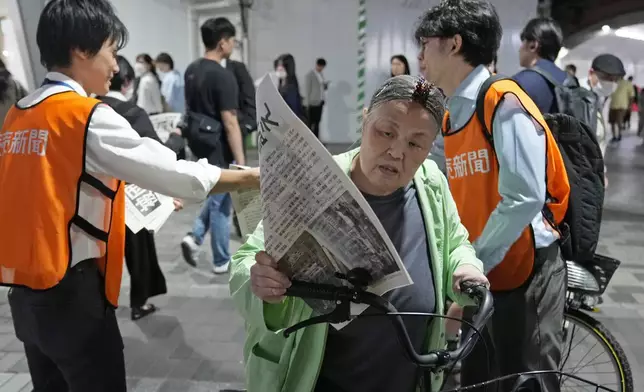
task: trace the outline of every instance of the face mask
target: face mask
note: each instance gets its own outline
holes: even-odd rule
[[[146,66],[144,64],[136,62],[134,66],[135,74],[136,76],[140,76],[144,74],[147,70]]]
[[[599,95],[605,97],[607,97],[613,94],[617,88],[617,83],[615,82],[608,81],[602,80],[598,80],[598,82],[596,86],[595,86],[593,90]]]
[[[277,70],[276,72],[276,76],[281,79],[282,79],[286,78],[287,75],[285,70]]]
[[[168,72],[161,71],[157,70],[157,73],[160,79],[163,80],[164,78],[168,73]]]

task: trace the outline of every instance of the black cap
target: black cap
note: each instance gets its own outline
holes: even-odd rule
[[[624,76],[626,73],[624,66],[621,60],[617,57],[613,55],[609,54],[603,54],[596,57],[593,61],[591,66],[595,71],[599,71],[612,76]]]

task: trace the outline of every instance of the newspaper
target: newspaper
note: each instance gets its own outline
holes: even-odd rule
[[[341,284],[346,283],[335,276],[336,272],[345,273],[349,270],[358,267],[367,268],[374,280],[368,290],[380,296],[393,289],[413,283],[398,254],[380,222],[358,189],[314,135],[286,105],[269,76],[265,76],[257,91],[257,98],[261,194],[265,245],[266,252],[277,259],[280,270],[292,279],[322,283]],[[316,313],[326,313],[335,307],[335,303],[318,300],[306,300]],[[352,313],[357,314],[367,309],[366,305],[352,305]]]
[[[259,190],[250,189],[233,192],[231,192],[233,207],[236,213],[242,238],[245,238],[255,230],[262,218],[261,201],[261,196]],[[239,170],[251,168],[249,167],[239,165],[231,164],[229,169],[235,169]]]
[[[181,113],[162,113],[149,116],[153,126],[162,143],[166,143],[172,131],[176,130],[177,125],[181,119],[182,115]]]
[[[126,225],[132,232],[136,234],[144,228],[150,231],[158,231],[167,220],[175,209],[173,198],[148,190],[142,188],[134,184],[127,184],[125,187],[126,203]]]

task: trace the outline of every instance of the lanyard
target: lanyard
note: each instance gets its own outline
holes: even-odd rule
[[[49,79],[45,79],[42,84],[42,86],[47,85],[54,85],[63,86],[67,87],[73,91],[75,91],[75,90],[72,86],[67,83],[61,81],[57,81]]]

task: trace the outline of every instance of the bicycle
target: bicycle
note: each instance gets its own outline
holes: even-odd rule
[[[595,380],[603,385],[615,385],[618,392],[634,392],[634,386],[630,365],[623,349],[616,339],[604,325],[590,314],[598,311],[598,305],[602,302],[601,297],[620,264],[619,260],[596,254],[592,261],[583,264],[567,260],[567,289],[563,328],[564,346],[559,371],[566,373],[579,374],[581,370],[586,372],[584,377],[588,377],[603,380]],[[574,379],[562,377],[560,382],[562,391],[570,389],[578,390],[579,386]],[[593,363],[600,365],[612,364],[612,371],[602,373]],[[580,331],[585,333],[582,338],[587,337],[590,342],[585,342],[581,339],[574,341]],[[570,364],[577,358],[580,366]],[[614,376],[613,383],[607,380],[610,376]]]
[[[608,357],[609,362],[613,367],[611,374],[616,376],[617,392],[634,392],[634,387],[630,365],[623,349],[616,339],[604,325],[587,312],[598,312],[598,305],[602,303],[601,298],[621,261],[605,256],[596,254],[592,261],[582,264],[567,260],[567,293],[564,323],[564,347],[560,369],[563,373],[570,368],[569,363],[578,351],[582,351],[579,355],[583,363],[582,368],[590,371],[590,375],[599,377],[602,373],[589,362],[583,360],[590,356],[594,360],[599,359],[598,364],[604,364],[599,358],[602,354]],[[583,356],[583,342],[573,342],[578,330],[585,331],[591,342],[586,346],[591,346]],[[597,355],[590,355],[593,347],[604,349]],[[561,383],[563,388],[568,380],[562,379]],[[573,372],[576,367],[568,372]],[[603,381],[601,385],[607,385]]]
[[[371,316],[378,315],[387,316],[393,325],[405,352],[409,359],[418,366],[432,372],[445,370],[470,353],[478,340],[481,330],[493,313],[493,297],[486,287],[466,282],[461,283],[461,291],[470,297],[475,303],[477,308],[471,322],[463,319],[462,322],[470,326],[460,345],[453,350],[441,349],[433,350],[426,354],[418,354],[414,348],[401,316],[426,316],[446,318],[442,315],[424,313],[400,312],[384,298],[367,291],[371,278],[369,272],[362,268],[356,268],[345,274],[336,273],[336,276],[346,282],[346,285],[336,285],[293,280],[286,292],[286,296],[320,300],[333,301],[337,306],[329,313],[316,316],[286,328],[282,333],[287,337],[298,330],[318,323],[340,323],[349,321],[353,318],[350,311],[351,303],[367,305],[382,313],[368,315]],[[536,377],[541,374],[554,373],[595,387],[595,391],[618,392],[577,376],[559,371],[535,371],[508,375],[477,384],[458,388],[447,392],[465,391],[486,386],[503,381],[515,379],[512,392],[542,392]]]

